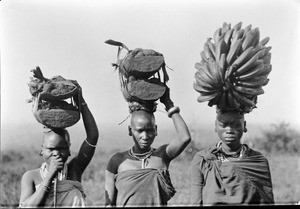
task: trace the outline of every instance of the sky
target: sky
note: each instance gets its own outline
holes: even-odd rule
[[[265,93],[258,96],[257,108],[245,116],[248,123],[267,125],[283,121],[289,123],[293,127],[298,128],[300,124],[299,110],[300,104],[299,83],[300,73],[299,55],[300,45],[300,0],[294,0],[175,0],[122,0],[104,0],[100,1],[92,0],[66,0],[62,1],[56,0],[1,0],[0,5],[0,28],[1,70],[1,132],[8,132],[10,127],[18,127],[27,123],[28,128],[37,130],[40,126],[33,116],[31,109],[31,104],[25,101],[31,97],[27,83],[33,74],[29,71],[39,65],[45,77],[60,75],[67,79],[77,80],[83,90],[83,95],[100,128],[110,125],[115,127],[129,115],[127,104],[122,95],[118,75],[110,63],[116,62],[117,47],[105,44],[106,40],[111,39],[122,42],[130,49],[141,48],[154,50],[163,54],[167,65],[173,70],[167,69],[170,79],[167,84],[170,88],[171,97],[176,106],[180,107],[182,116],[188,125],[214,124],[215,116],[215,109],[204,103],[197,102],[198,93],[193,89],[194,75],[196,71],[194,64],[200,61],[200,53],[207,38],[212,37],[215,30],[225,22],[234,25],[239,22],[243,22],[242,29],[250,24],[260,29],[260,38],[271,37],[267,46],[272,46],[272,71],[269,75],[270,81],[264,88]],[[165,113],[163,105],[159,103],[156,115],[158,124],[172,125]],[[2,145],[10,139],[1,136]]]

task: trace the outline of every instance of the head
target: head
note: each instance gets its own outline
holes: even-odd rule
[[[49,165],[52,156],[59,155],[65,163],[70,155],[70,145],[71,145],[68,131],[64,129],[48,129],[44,131],[43,135],[42,144],[41,143],[42,149],[40,153],[42,156],[45,162]]]
[[[135,147],[140,150],[149,150],[154,140],[157,135],[157,126],[155,123],[155,118],[153,113],[148,112],[144,110],[137,110],[139,111],[134,111],[131,116],[130,126],[128,127],[129,131],[129,135],[132,136],[135,143]]]
[[[247,131],[246,126],[246,122],[244,118],[244,114],[240,112],[232,110],[227,111],[223,110],[217,110],[217,114],[215,124],[215,131],[217,132],[220,139],[223,143],[224,144],[228,146],[229,148],[234,149],[239,147],[241,143],[240,141],[243,135],[243,133]]]

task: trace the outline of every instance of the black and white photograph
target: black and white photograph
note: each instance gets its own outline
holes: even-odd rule
[[[1,165],[0,208],[33,207],[147,207],[240,206],[269,206],[300,205],[300,91],[300,0],[91,0],[0,0],[1,117]]]

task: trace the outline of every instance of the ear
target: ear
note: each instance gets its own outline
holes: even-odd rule
[[[158,134],[157,129],[157,125],[155,125],[155,136],[159,135]]]
[[[38,154],[41,156],[43,156],[42,151],[41,149],[40,152]]]
[[[217,121],[215,119],[215,132],[217,132]]]
[[[129,136],[130,136],[134,135],[132,134],[132,130],[131,126],[128,126]]]
[[[244,130],[245,134],[247,131],[246,125],[246,121],[244,121]]]

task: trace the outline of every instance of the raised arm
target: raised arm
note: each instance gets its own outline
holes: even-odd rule
[[[168,145],[166,149],[167,154],[170,159],[171,160],[178,156],[186,147],[191,141],[191,138],[189,130],[185,122],[179,113],[180,111],[179,107],[175,107],[171,99],[170,100],[169,88],[167,88],[166,92],[160,99],[160,100],[165,106],[166,111],[168,112],[168,117],[172,118],[175,129],[177,133],[177,137],[172,140]]]
[[[81,111],[81,113],[86,133],[86,138],[83,142],[81,146],[77,157],[75,158],[76,162],[76,166],[80,169],[81,173],[82,173],[90,162],[94,154],[98,139],[99,134],[98,131],[97,125],[93,116],[89,108],[82,95],[82,91],[80,86],[77,84],[79,88],[79,99],[76,101]]]

